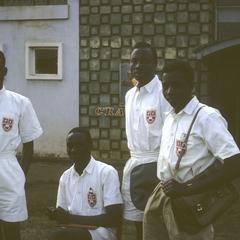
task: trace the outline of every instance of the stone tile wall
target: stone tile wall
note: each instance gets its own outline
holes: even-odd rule
[[[196,70],[196,92],[205,102],[208,100],[207,87],[207,69],[195,60],[194,48],[207,43],[213,38],[214,8],[212,1],[204,0],[101,0],[80,0],[80,125],[86,127],[90,127],[94,140],[94,144],[95,156],[104,160],[112,160],[116,161],[125,160],[128,158],[124,125],[124,117],[120,114],[116,114],[120,106],[119,95],[119,65],[122,63],[128,63],[130,57],[131,49],[135,42],[144,40],[153,44],[157,49],[159,59],[158,68],[160,70],[165,61],[169,61],[176,58],[184,59],[190,61],[193,66]],[[100,114],[99,107],[109,107]]]

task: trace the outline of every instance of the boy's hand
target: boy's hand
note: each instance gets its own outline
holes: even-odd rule
[[[174,179],[171,179],[165,182],[161,182],[161,185],[163,190],[166,195],[172,198],[180,197],[181,196],[186,194],[187,189],[186,185],[178,182]]]
[[[54,207],[47,207],[47,217],[48,215],[49,219],[54,220],[57,220],[55,218],[55,214],[56,208]]]
[[[61,224],[65,224],[70,222],[70,218],[71,214],[67,211],[60,207],[57,208],[51,207],[46,208],[48,209],[48,214],[50,219],[55,220],[59,223]]]

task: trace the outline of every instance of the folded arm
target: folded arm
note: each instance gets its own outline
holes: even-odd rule
[[[116,227],[120,226],[122,217],[122,204],[113,204],[115,205],[110,205],[105,207],[106,211],[106,213],[104,214],[92,216],[84,216],[71,214],[71,213],[59,207],[53,210],[52,209],[51,218],[53,219],[60,223],[67,224],[73,224],[90,225],[94,226],[111,227]]]

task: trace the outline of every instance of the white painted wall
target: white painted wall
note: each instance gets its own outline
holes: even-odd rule
[[[5,85],[7,89],[15,91],[30,98],[36,111],[44,131],[44,133],[35,143],[35,151],[37,155],[44,156],[55,156],[66,157],[66,152],[65,139],[68,131],[73,127],[78,126],[79,120],[79,10],[78,1],[74,0],[68,0],[69,7],[68,18],[65,18],[66,14],[66,7],[62,15],[62,20],[59,5],[57,15],[52,6],[50,11],[38,9],[35,14],[31,14],[37,8],[31,7],[13,7],[9,10],[5,17],[1,13],[0,24],[0,45],[2,44],[7,60],[8,73],[5,80]],[[30,41],[63,42],[63,80],[25,80],[25,42]],[[1,8],[0,11],[6,12],[5,8]],[[16,11],[16,18],[14,19],[14,11]],[[35,19],[28,19],[29,17]]]

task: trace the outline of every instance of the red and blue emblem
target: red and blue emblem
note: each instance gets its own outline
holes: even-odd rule
[[[176,153],[178,157],[181,155],[183,156],[185,154],[186,150],[186,145],[184,141],[180,140],[176,140]]]
[[[186,143],[185,142],[186,134],[184,133],[183,132],[180,138],[181,139],[176,139],[176,153],[179,158],[180,154],[182,156],[184,155],[187,149]]]
[[[13,119],[9,118],[7,118],[3,117],[2,123],[2,127],[5,132],[9,132],[12,128],[13,124]]]
[[[88,193],[88,202],[89,206],[93,208],[96,204],[97,202],[97,197],[95,192],[90,186]]]
[[[156,110],[147,110],[146,113],[146,119],[149,124],[151,124],[155,121],[156,117]]]

